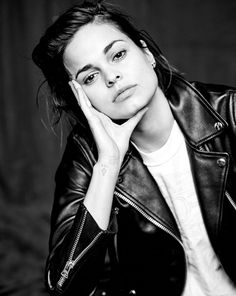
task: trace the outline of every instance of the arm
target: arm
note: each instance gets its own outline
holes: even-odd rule
[[[98,154],[98,160],[93,172],[92,180],[85,198],[84,203],[100,227],[105,230],[107,228],[109,221],[111,208],[113,197],[113,193],[115,186],[117,177],[125,154],[128,148],[130,137],[134,129],[147,110],[147,108],[142,109],[134,116],[121,125],[115,124],[110,118],[94,109],[91,105],[91,103],[79,84],[73,80],[73,83],[70,83],[72,89],[78,102],[88,121],[97,146]],[[96,192],[102,190],[101,198],[97,199]]]
[[[89,189],[93,176],[93,167],[91,161],[87,158],[86,153],[90,153],[88,144],[70,137],[61,163],[57,171],[55,196],[51,219],[50,253],[47,261],[46,280],[51,295],[75,295],[79,290],[81,295],[88,295],[96,285],[96,281],[104,264],[105,253],[109,242],[113,237],[115,230],[113,226],[112,219],[109,226],[106,230],[101,229],[96,222],[83,203],[86,193]],[[101,192],[98,191],[95,196],[99,199]]]
[[[86,153],[91,153],[88,144],[83,143],[86,147],[81,148],[82,144],[76,145],[75,141],[70,142],[65,152],[65,155],[57,173],[56,181],[57,185],[54,205],[52,215],[52,225],[50,254],[48,258],[46,280],[52,295],[77,295],[78,291],[80,295],[89,295],[96,285],[100,271],[104,264],[104,260],[107,247],[115,232],[112,221],[111,212],[113,193],[120,168],[124,155],[128,146],[129,138],[133,129],[146,110],[143,110],[128,122],[122,126],[115,125],[111,120],[104,115],[96,111],[86,100],[80,92],[80,105],[87,118],[94,136],[98,151],[98,159],[95,165],[91,166],[87,158]],[[73,90],[78,99],[78,94],[74,88]],[[87,150],[84,155],[82,151]]]

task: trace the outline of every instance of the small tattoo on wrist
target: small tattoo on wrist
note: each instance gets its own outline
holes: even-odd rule
[[[106,174],[107,170],[107,165],[103,164],[101,164],[101,171],[103,176]]]

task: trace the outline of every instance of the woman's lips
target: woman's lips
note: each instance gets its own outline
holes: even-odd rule
[[[136,90],[136,85],[131,85],[124,87],[118,90],[118,91],[115,97],[114,101],[116,102],[120,102],[124,100],[133,95]]]

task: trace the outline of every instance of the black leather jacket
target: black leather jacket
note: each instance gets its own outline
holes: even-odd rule
[[[100,229],[82,202],[88,186],[96,159],[96,149],[92,137],[81,128],[75,128],[68,141],[62,161],[57,171],[55,198],[52,212],[50,248],[46,271],[46,281],[51,295],[136,295],[181,295],[185,284],[187,262],[178,227],[172,214],[160,192],[158,186],[143,163],[137,151],[130,145],[122,165],[114,194],[113,207],[109,229],[105,231]],[[225,86],[196,83],[191,84],[181,78],[175,78],[167,95],[173,114],[185,137],[193,176],[205,225],[212,245],[224,269],[232,281],[236,284],[236,90]]]

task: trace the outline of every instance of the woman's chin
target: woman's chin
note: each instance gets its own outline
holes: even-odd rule
[[[134,116],[141,110],[147,106],[147,104],[133,104],[130,106],[126,106],[125,110],[120,109],[119,111],[120,111],[119,117],[118,118],[117,113],[115,117],[111,116],[110,117],[114,123],[121,124],[125,122]],[[123,111],[125,112],[120,112]]]

